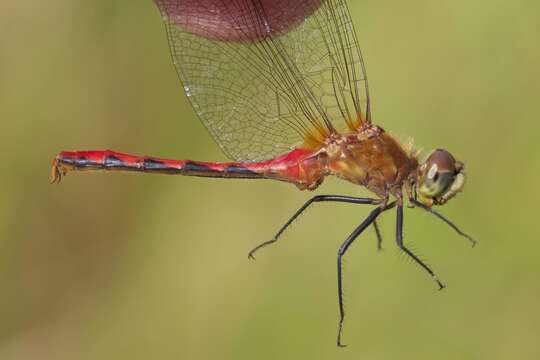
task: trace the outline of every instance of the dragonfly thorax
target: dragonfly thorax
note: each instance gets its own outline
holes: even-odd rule
[[[401,144],[381,128],[376,126],[369,126],[357,132],[342,135],[340,139],[335,141],[325,147],[328,157],[328,168],[330,173],[353,183],[364,186],[382,198],[387,198],[390,194],[401,198],[402,188],[411,177],[411,175],[417,173],[418,163],[415,157],[407,152]]]

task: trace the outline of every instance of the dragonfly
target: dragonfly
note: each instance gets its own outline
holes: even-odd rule
[[[109,150],[63,151],[54,158],[52,168],[52,183],[59,183],[69,171],[122,171],[220,178],[251,179],[270,179],[294,184],[300,190],[315,191],[327,176],[334,176],[365,188],[374,194],[371,198],[339,195],[316,195],[307,200],[277,232],[270,240],[261,243],[248,253],[251,260],[260,249],[278,241],[284,232],[300,215],[315,203],[332,202],[368,205],[372,207],[367,217],[352,231],[339,248],[337,259],[337,282],[339,313],[337,345],[344,346],[342,336],[345,313],[344,309],[342,260],[352,244],[368,227],[373,226],[380,246],[382,240],[377,221],[381,213],[396,209],[396,243],[401,250],[430,275],[440,290],[445,286],[432,269],[405,244],[403,237],[404,207],[421,209],[441,220],[473,245],[477,242],[434,208],[445,204],[463,189],[466,177],[463,162],[457,160],[445,149],[435,149],[421,162],[420,151],[400,141],[372,121],[368,83],[365,66],[349,10],[344,0],[154,0],[163,17],[174,65],[186,95],[198,116],[224,153],[230,158],[231,162],[207,162],[132,155]]]

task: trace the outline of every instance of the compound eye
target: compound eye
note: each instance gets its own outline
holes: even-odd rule
[[[437,149],[426,159],[424,174],[420,182],[420,186],[419,190],[425,197],[434,198],[438,197],[446,192],[452,184],[456,175],[456,162],[452,155],[446,151],[441,149]]]
[[[446,192],[453,182],[455,176],[454,172],[447,171],[440,169],[438,163],[433,163],[429,168],[423,183],[422,188],[422,193],[429,197],[436,197]]]

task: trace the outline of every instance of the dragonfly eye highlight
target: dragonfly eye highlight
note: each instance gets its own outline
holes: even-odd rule
[[[463,164],[455,160],[451,154],[445,150],[437,149],[430,154],[426,161],[419,169],[419,175],[418,192],[424,203],[441,205],[445,203],[451,198],[461,191],[465,182],[465,175],[463,171]]]

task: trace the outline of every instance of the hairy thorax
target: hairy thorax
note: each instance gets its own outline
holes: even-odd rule
[[[364,186],[379,196],[384,198],[389,195],[400,196],[402,187],[409,176],[418,166],[417,160],[412,156],[391,136],[382,129],[376,126],[370,126],[356,133],[343,134],[332,138],[324,149],[328,157],[327,168],[330,173],[353,183]]]

